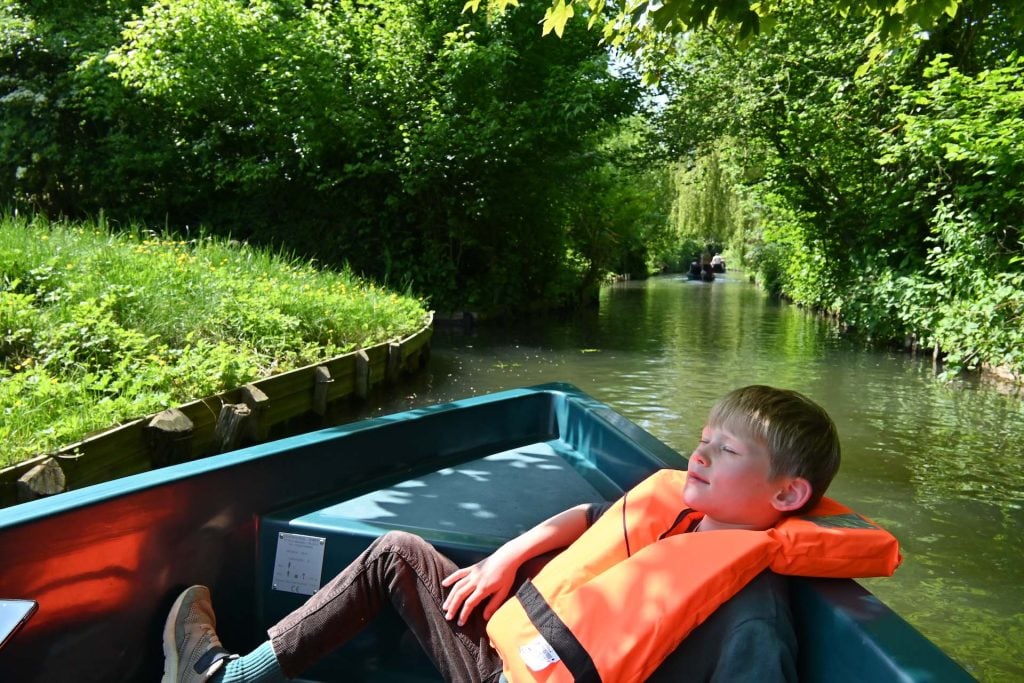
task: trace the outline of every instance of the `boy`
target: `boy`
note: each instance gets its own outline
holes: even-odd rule
[[[390,601],[447,681],[497,683],[509,668],[492,645],[487,623],[512,593],[518,570],[530,559],[571,546],[611,505],[576,505],[504,544],[490,556],[469,567],[459,568],[418,537],[400,532],[387,533],[294,613],[269,629],[270,640],[240,659],[220,646],[208,590],[200,585],[185,590],[172,608],[164,631],[165,681],[281,681],[298,676],[313,663],[349,639]],[[765,530],[779,523],[785,516],[811,509],[821,498],[839,467],[840,449],[835,426],[824,410],[798,393],[761,386],[733,390],[715,405],[690,460],[683,490],[666,492],[688,516],[672,534],[736,529]],[[795,680],[795,638],[781,580],[766,570],[693,631],[650,678],[676,680],[728,679]]]

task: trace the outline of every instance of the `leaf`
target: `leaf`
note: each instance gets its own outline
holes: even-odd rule
[[[648,71],[643,73],[641,79],[642,85],[647,86],[655,86],[659,84],[661,79],[659,74],[654,73]]]
[[[665,31],[669,25],[679,18],[684,8],[688,11],[691,9],[688,4],[678,0],[675,2],[668,2],[662,5],[657,9],[653,11],[649,15],[654,26],[660,31]]]
[[[546,10],[543,24],[542,35],[546,36],[553,30],[560,39],[563,34],[565,25],[570,18],[574,15],[572,0],[568,4],[563,0],[557,0],[554,4]]]
[[[755,11],[750,11],[745,14],[740,27],[740,38],[744,39],[752,35],[757,36],[760,32],[760,17]]]
[[[475,13],[478,11],[481,0],[468,0],[465,4],[462,11],[464,13],[468,11]]]

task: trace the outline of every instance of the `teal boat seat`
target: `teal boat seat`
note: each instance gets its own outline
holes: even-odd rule
[[[275,588],[273,580],[275,561],[282,533],[323,540],[324,556],[319,586],[327,582],[368,547],[375,538],[393,529],[419,534],[462,567],[488,555],[502,543],[547,518],[575,504],[616,499],[622,492],[594,467],[580,466],[581,460],[561,439],[530,444],[404,480],[342,500],[320,501],[295,506],[261,517],[259,537],[258,616],[263,629],[301,605],[308,595]],[[391,614],[383,615],[358,637],[305,674],[313,681],[436,681],[440,678],[417,644]]]

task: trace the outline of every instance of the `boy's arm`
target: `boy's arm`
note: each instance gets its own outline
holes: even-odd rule
[[[581,504],[557,514],[504,544],[492,554],[474,565],[457,570],[442,581],[443,586],[453,586],[443,604],[446,618],[450,620],[458,616],[458,624],[463,625],[471,612],[484,601],[483,617],[488,620],[506,599],[513,585],[518,568],[527,560],[547,552],[568,546],[589,527],[588,504]]]

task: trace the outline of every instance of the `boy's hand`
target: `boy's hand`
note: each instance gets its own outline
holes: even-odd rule
[[[482,614],[485,620],[489,620],[507,598],[514,584],[517,571],[524,562],[548,552],[568,546],[586,530],[589,524],[587,512],[589,505],[584,503],[557,514],[504,544],[490,556],[471,566],[457,570],[442,581],[442,587],[452,587],[442,605],[447,620],[458,618],[458,625],[463,626],[474,609],[486,601]]]
[[[514,582],[516,567],[496,556],[492,555],[477,563],[457,570],[442,581],[442,586],[453,586],[443,603],[442,607],[445,611],[445,619],[452,620],[458,614],[458,625],[462,626],[476,607],[487,599],[487,604],[483,610],[482,616],[486,620],[490,618],[507,597]]]

